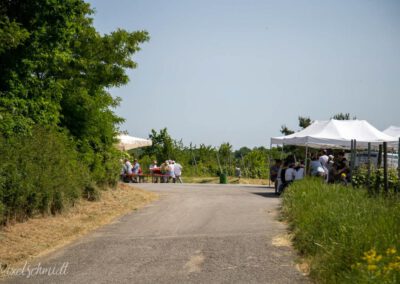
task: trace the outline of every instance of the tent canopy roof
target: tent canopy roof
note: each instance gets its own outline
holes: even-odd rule
[[[389,127],[382,132],[388,135],[392,136],[396,138],[400,138],[400,127],[396,126],[391,126]]]
[[[354,139],[357,141],[357,148],[367,148],[368,143],[371,143],[374,147],[385,142],[396,142],[395,138],[380,131],[374,127],[365,120],[336,120],[332,119],[325,121],[316,121],[306,128],[290,135],[271,138],[271,144],[307,146],[315,148],[332,148],[347,149],[351,147],[351,140]]]
[[[120,150],[126,151],[132,149],[149,146],[153,145],[151,140],[135,137],[129,135],[123,134],[121,134],[117,136],[118,141],[117,148]]]

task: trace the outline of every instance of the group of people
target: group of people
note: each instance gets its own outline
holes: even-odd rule
[[[350,168],[343,152],[338,153],[336,160],[334,155],[326,150],[322,150],[320,153],[312,155],[310,164],[308,168],[308,173],[306,173],[304,161],[296,163],[292,157],[290,157],[284,161],[277,159],[274,164],[270,169],[270,175],[271,181],[275,183],[275,192],[278,194],[282,193],[286,187],[294,181],[303,179],[306,174],[323,178],[328,183],[334,183],[339,182],[345,184],[347,184],[350,177]]]
[[[168,160],[158,166],[155,159],[149,168],[150,175],[152,178],[152,182],[157,183],[157,182],[166,183],[171,182],[175,183],[177,182],[182,183],[182,177],[181,179],[182,171],[183,167],[178,163],[172,160]],[[139,182],[143,181],[144,177],[142,169],[137,159],[134,159],[133,164],[128,159],[124,159],[121,174],[121,179],[126,182],[130,182],[131,181],[135,182]]]
[[[130,159],[124,159],[123,164],[121,171],[121,179],[126,182],[132,181],[135,182],[139,182],[140,180],[140,176],[143,172],[141,167],[137,159],[134,159],[133,164],[128,160]]]
[[[181,174],[182,176],[182,171],[183,167],[178,163],[172,160],[167,160],[159,166],[158,167],[157,162],[155,159],[151,165],[150,165],[149,169],[152,176],[152,181],[156,183],[159,181],[162,183],[166,183],[171,182],[175,183],[177,182],[182,183]]]
[[[305,169],[303,161],[297,163],[290,159],[284,160],[276,159],[274,165],[270,169],[270,175],[271,181],[275,183],[275,193],[279,194],[283,192],[286,187],[294,181],[303,179],[305,175]]]
[[[350,178],[350,168],[343,152],[338,153],[336,160],[333,154],[328,154],[328,150],[322,150],[319,155],[317,154],[313,155],[311,161],[310,166],[310,170],[311,176],[317,176],[321,177],[328,183],[333,183],[338,182],[346,184]]]

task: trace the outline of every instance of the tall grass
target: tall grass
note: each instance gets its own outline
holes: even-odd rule
[[[395,196],[380,196],[370,197],[366,190],[338,185],[326,185],[316,178],[293,183],[283,195],[283,211],[289,222],[294,233],[294,246],[310,262],[311,276],[320,283],[400,283],[400,199]]]

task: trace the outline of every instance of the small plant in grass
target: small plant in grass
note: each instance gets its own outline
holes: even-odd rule
[[[352,268],[355,273],[359,275],[359,279],[362,279],[362,283],[396,283],[397,280],[400,279],[400,256],[397,251],[396,247],[390,247],[380,254],[374,248],[364,253],[360,261],[353,265]]]

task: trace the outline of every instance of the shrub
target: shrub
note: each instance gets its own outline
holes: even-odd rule
[[[382,168],[378,169],[372,168],[370,172],[370,178],[368,182],[368,171],[366,167],[360,167],[356,169],[353,175],[352,182],[353,186],[360,188],[361,187],[367,187],[369,182],[371,191],[372,190],[375,192],[381,192],[383,189],[384,172]],[[388,183],[389,191],[393,192],[398,191],[400,186],[398,177],[398,173],[396,169],[388,169]]]
[[[46,214],[50,213],[54,214],[73,204],[82,194],[82,188],[89,183],[90,175],[86,167],[80,160],[77,152],[72,141],[68,139],[66,134],[53,130],[39,128],[34,128],[31,135],[21,135],[9,138],[0,138],[0,224],[4,224],[10,221],[17,221],[26,219],[36,213]]]
[[[379,195],[371,197],[365,189],[357,189],[340,185],[327,185],[318,180],[307,180],[293,183],[283,195],[283,211],[290,223],[294,233],[294,245],[305,258],[310,259],[311,276],[321,283],[398,283],[400,279],[400,255],[396,253],[400,250],[400,203],[397,196],[386,196]],[[370,255],[373,250],[378,255],[382,255],[373,263],[369,262],[365,255]],[[396,251],[394,256],[381,257],[389,250]]]

